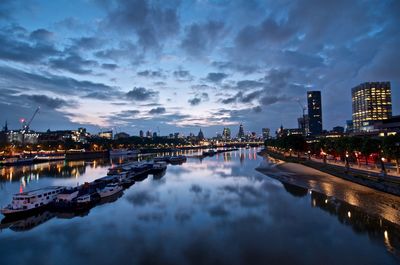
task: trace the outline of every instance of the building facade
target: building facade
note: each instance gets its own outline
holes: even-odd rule
[[[239,131],[237,137],[240,139],[245,137],[244,129],[242,124],[240,124],[239,129]]]
[[[352,112],[353,128],[354,132],[368,131],[372,129],[375,122],[390,119],[392,115],[391,89],[390,82],[366,82],[352,88]]]
[[[322,132],[322,106],[321,95],[321,91],[309,91],[307,92],[308,112],[308,126],[309,134],[312,135],[320,135]]]
[[[270,137],[270,129],[268,128],[262,128],[262,136],[264,140],[271,138]]]
[[[231,131],[230,129],[225,127],[223,130],[222,136],[224,140],[230,140],[231,138]]]
[[[302,130],[303,131],[303,135],[309,135],[309,120],[308,115],[304,115],[304,117],[302,117],[298,118],[298,128]]]

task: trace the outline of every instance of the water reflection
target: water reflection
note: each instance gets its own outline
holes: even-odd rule
[[[267,177],[254,170],[263,159],[256,156],[257,149],[242,149],[225,154],[220,154],[200,160],[194,151],[186,164],[169,166],[164,176],[147,178],[125,190],[123,195],[112,202],[103,204],[92,209],[81,218],[59,214],[38,216],[37,220],[27,220],[23,223],[10,225],[0,233],[0,253],[3,264],[22,264],[28,261],[34,264],[113,264],[117,263],[132,264],[396,264],[399,246],[399,228],[394,224],[367,214],[362,208],[338,200],[332,197]],[[78,177],[80,181],[103,175],[107,166],[94,168],[85,163],[85,171]],[[39,178],[38,184],[75,183],[75,178],[71,174],[70,179],[45,176]],[[3,192],[18,191],[18,182],[4,182]],[[11,198],[0,197],[2,204]],[[42,249],[46,249],[46,255],[40,255]]]

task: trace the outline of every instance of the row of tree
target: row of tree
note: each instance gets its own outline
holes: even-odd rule
[[[275,139],[269,139],[265,141],[265,146],[274,147],[284,151],[307,152],[310,154],[323,155],[332,155],[336,157],[340,157],[342,161],[355,160],[359,161],[360,158],[364,158],[367,165],[368,163],[368,158],[374,154],[377,162],[383,158],[391,160],[395,162],[399,173],[400,147],[400,135],[394,135],[383,137],[369,137],[351,136],[336,138],[324,138],[308,141],[301,135],[291,135]]]

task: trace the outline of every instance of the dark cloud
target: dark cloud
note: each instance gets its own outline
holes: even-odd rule
[[[108,8],[108,14],[106,20],[107,26],[116,30],[124,34],[128,32],[135,32],[138,38],[138,42],[144,49],[157,48],[161,46],[162,41],[173,36],[179,32],[180,26],[177,11],[178,6],[170,7],[164,7],[161,5],[156,5],[144,0],[137,0],[131,1],[117,0],[114,8]]]
[[[195,106],[200,104],[201,100],[200,98],[192,98],[194,99],[190,99],[187,101],[191,104],[189,105]]]
[[[143,71],[137,72],[138,77],[139,76],[151,78],[165,78],[165,76],[162,71],[163,70],[154,70],[156,71],[149,70],[145,70]]]
[[[100,66],[104,69],[109,70],[114,70],[118,68],[118,65],[116,64],[108,63],[104,63]]]
[[[181,81],[192,81],[193,79],[193,77],[188,70],[179,69],[175,71],[174,70],[173,74],[176,79],[176,80]]]
[[[267,18],[260,24],[256,26],[247,26],[242,29],[238,34],[235,40],[237,46],[243,49],[247,49],[262,48],[272,43],[277,42],[281,43],[286,41],[294,37],[297,32],[297,28],[290,25],[286,22],[279,23],[273,19]]]
[[[66,106],[73,106],[74,104],[70,102],[67,102],[67,101],[60,98],[52,98],[45,95],[26,95],[25,97],[41,107],[46,107],[50,109],[57,109]]]
[[[127,93],[126,92],[126,97],[131,100],[138,101],[146,101],[154,99],[158,94],[158,92],[142,87],[134,87],[134,88]]]
[[[228,75],[224,73],[208,73],[207,77],[204,79],[207,81],[216,83],[220,82],[224,79],[228,77]]]
[[[62,95],[74,95],[87,97],[92,94],[94,98],[103,98],[109,100],[121,95],[118,89],[101,83],[97,83],[89,81],[80,81],[72,78],[44,73],[39,74],[31,73],[8,67],[0,67],[0,88],[13,88],[22,92],[31,91],[31,90],[36,92],[41,91],[46,91]]]
[[[202,101],[206,101],[209,100],[209,96],[208,93],[204,92],[202,93],[197,93],[194,98],[188,100],[189,104],[193,106],[199,105]]]
[[[89,74],[93,72],[92,68],[98,65],[97,61],[84,59],[80,56],[77,54],[71,54],[66,57],[62,58],[53,59],[49,61],[51,67],[55,69],[58,69],[68,71],[72,73],[79,74]]]
[[[236,72],[240,72],[244,74],[250,74],[255,73],[260,70],[260,66],[252,64],[252,62],[248,62],[247,64],[236,63],[227,61],[216,61],[212,62],[212,65],[220,70],[230,70]]]
[[[8,61],[13,61],[27,63],[39,63],[48,58],[54,56],[61,54],[53,45],[46,42],[32,42],[27,41],[28,37],[25,35],[26,31],[25,29],[18,26],[12,26],[14,27],[2,28],[0,35],[0,59]],[[36,38],[39,38],[40,33],[35,33]]]
[[[95,37],[82,37],[78,38],[73,38],[72,41],[73,42],[72,49],[86,50],[93,50],[98,49],[105,45],[106,41],[106,40]]]
[[[181,47],[185,50],[188,55],[196,57],[203,56],[205,52],[210,52],[214,48],[216,43],[223,40],[222,39],[225,33],[225,24],[220,21],[214,21],[212,20],[202,24],[198,23],[194,23],[186,27],[185,31],[185,35],[181,43]]]
[[[122,41],[115,47],[108,47],[105,49],[97,51],[94,54],[96,57],[102,59],[111,60],[115,62],[122,60],[128,61],[129,62],[134,65],[138,65],[142,63],[143,61],[143,57],[144,55],[139,51],[137,46],[134,44],[130,42],[126,41]]]
[[[54,33],[51,32],[45,29],[38,29],[32,32],[31,31],[30,38],[33,40],[41,42],[47,42],[52,41],[53,37],[54,37]]]
[[[162,114],[166,112],[166,109],[163,107],[156,107],[158,108],[154,108],[149,111],[149,114],[153,114],[151,115],[158,114]]]

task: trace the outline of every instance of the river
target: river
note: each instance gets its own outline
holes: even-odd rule
[[[258,148],[250,148],[224,153],[202,159],[197,157],[189,158],[183,165],[169,165],[165,175],[157,177],[149,176],[124,191],[121,197],[93,208],[88,212],[76,215],[47,212],[18,222],[3,223],[0,235],[0,250],[1,264],[52,264],[208,264],[399,264],[400,230],[398,225],[369,214],[368,210],[353,205],[348,202],[333,199],[324,194],[271,178],[255,170],[265,159],[257,155]],[[12,194],[51,185],[75,185],[94,180],[105,175],[110,166],[124,161],[120,158],[113,161],[96,161],[57,162],[24,167],[0,169],[0,205],[4,206],[11,201]],[[185,155],[196,156],[198,151],[186,151]]]

